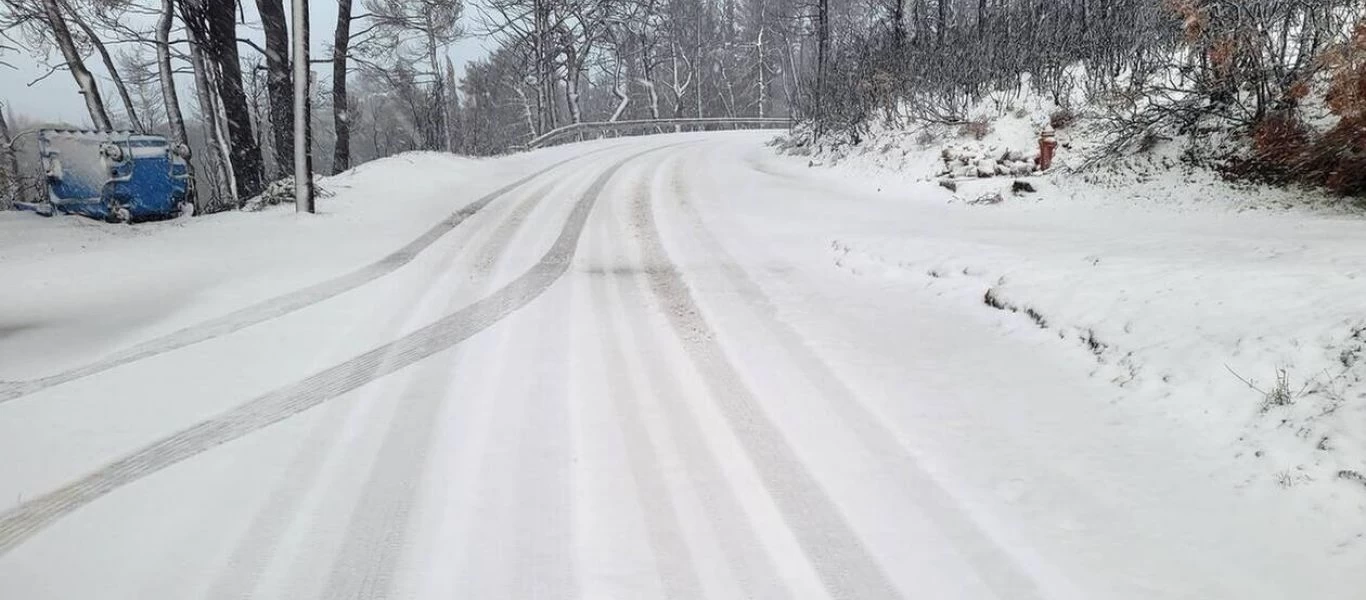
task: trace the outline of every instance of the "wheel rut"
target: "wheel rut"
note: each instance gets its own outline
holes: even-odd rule
[[[632,154],[604,171],[575,204],[561,232],[547,252],[530,269],[490,295],[409,334],[293,383],[141,448],[85,476],[28,501],[0,515],[0,556],[57,520],[118,489],[206,451],[293,416],[450,347],[487,328],[534,300],[568,270],[586,221],[604,187],[620,168],[637,157],[674,146],[665,146]]]
[[[753,463],[764,486],[829,594],[835,598],[901,598],[899,591],[845,519],[841,512],[792,449],[778,427],[773,423],[726,354],[660,239],[646,189],[635,197],[631,206],[631,220],[645,256],[647,285],[664,310],[665,315],[709,389],[715,403]]]
[[[300,310],[337,296],[383,277],[408,264],[436,242],[494,201],[534,180],[583,157],[608,150],[602,149],[558,162],[491,192],[454,212],[434,225],[417,238],[374,263],[303,289],[265,300],[230,313],[193,325],[122,350],[94,362],[58,373],[32,380],[0,382],[0,404],[49,388],[103,372],[108,370],[223,336]]]

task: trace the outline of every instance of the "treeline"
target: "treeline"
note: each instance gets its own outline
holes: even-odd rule
[[[313,57],[311,145],[316,170],[335,173],[367,160],[419,148],[481,155],[508,151],[553,128],[582,121],[690,116],[785,116],[795,109],[811,71],[813,9],[803,0],[494,0],[478,5],[471,14],[461,0],[337,0],[338,16],[328,52]],[[267,182],[292,173],[293,126],[290,39],[285,0],[107,0],[0,0],[0,62],[7,53],[26,52],[52,67],[44,77],[69,79],[84,99],[92,126],[161,133],[193,148],[201,209],[232,208],[261,191]],[[495,47],[490,55],[469,65],[461,78],[449,58],[451,44],[470,35],[484,36]],[[25,180],[34,192],[40,183],[20,169],[0,164],[0,178]],[[23,129],[10,122],[9,135]]]
[[[565,124],[586,121],[685,117],[788,116],[797,104],[805,72],[809,71],[812,12],[805,0],[489,0],[480,24],[499,44],[490,57],[470,65],[462,84],[469,149],[477,153],[491,152]]]
[[[969,119],[969,109],[991,93],[1018,93],[1025,81],[1067,111],[1088,111],[1103,122],[1109,139],[1098,159],[1145,147],[1164,136],[1224,132],[1244,140],[1249,151],[1238,157],[1217,157],[1224,167],[1281,181],[1306,181],[1354,194],[1366,193],[1366,73],[1366,3],[1354,0],[876,0],[871,4],[838,4],[839,0],[820,0],[821,20],[831,24],[819,41],[816,72],[805,109],[819,132],[856,138],[878,119],[899,125],[914,121],[959,122]],[[1330,118],[1310,119],[1323,111]]]

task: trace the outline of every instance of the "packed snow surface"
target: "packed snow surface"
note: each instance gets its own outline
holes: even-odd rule
[[[1300,211],[1191,207],[1189,201],[1127,203],[1037,177],[1039,192],[988,206],[968,202],[1011,179],[972,181],[953,193],[933,181],[940,152],[926,152],[925,177],[881,176],[879,167],[812,169],[813,159],[778,156],[763,132],[667,135],[579,144],[487,161],[408,153],[321,181],[334,194],[313,217],[282,207],[131,227],[21,214],[0,214],[0,597],[45,598],[1228,598],[1354,598],[1366,584],[1366,483],[1343,474],[1366,472],[1366,400],[1362,396],[1366,224],[1356,217]],[[1150,187],[1163,197],[1207,188],[1176,178]]]

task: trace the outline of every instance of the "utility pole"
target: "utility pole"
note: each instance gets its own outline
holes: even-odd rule
[[[315,213],[312,179],[312,166],[309,154],[311,149],[310,122],[310,104],[309,89],[310,81],[308,0],[292,0],[293,11],[294,47],[293,77],[294,81],[294,158],[296,213]]]

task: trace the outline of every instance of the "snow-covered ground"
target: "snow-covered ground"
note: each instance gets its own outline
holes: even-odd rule
[[[957,192],[861,161],[822,170],[765,146],[773,133],[709,133],[580,144],[490,161],[407,154],[323,182],[336,193],[318,217],[296,217],[289,208],[132,227],[0,214],[0,381],[0,434],[0,474],[0,596],[22,598],[836,597],[847,598],[1352,598],[1366,583],[1366,486],[1336,471],[1366,470],[1359,305],[1366,225],[1352,216],[1068,199],[1069,182],[1039,179],[1040,193],[991,206],[970,205],[971,181]],[[1289,378],[1289,402],[1272,406],[1233,373],[1270,392],[1278,368]]]
[[[918,205],[920,230],[890,238],[852,234],[830,241],[834,260],[851,274],[934,289],[935,293],[1000,311],[1005,322],[1041,330],[1094,355],[1095,376],[1110,380],[1135,402],[1150,403],[1228,444],[1240,477],[1309,489],[1310,502],[1336,503],[1352,511],[1361,507],[1356,488],[1366,480],[1366,318],[1360,299],[1366,291],[1366,262],[1361,234],[1366,230],[1366,210],[1321,191],[1234,183],[1181,159],[1198,142],[1186,139],[1160,141],[1149,151],[1081,170],[1104,127],[1079,114],[1076,123],[1061,131],[1057,167],[1043,175],[978,177],[978,159],[1014,154],[1038,155],[1038,135],[1058,107],[1028,92],[1001,107],[985,101],[976,108],[989,130],[981,140],[956,127],[930,125],[915,129],[877,128],[858,144],[840,143],[795,148],[786,136],[771,143],[796,156],[786,166],[835,187],[908,200]],[[1027,182],[1035,192],[1012,192],[1015,181]]]

